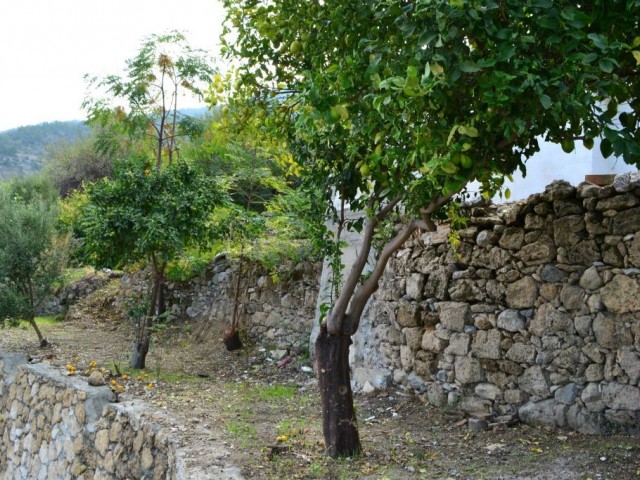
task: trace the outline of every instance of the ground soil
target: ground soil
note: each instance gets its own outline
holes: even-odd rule
[[[455,411],[434,408],[410,392],[396,389],[355,397],[364,452],[360,457],[334,460],[324,457],[317,383],[307,358],[298,357],[273,358],[273,352],[247,342],[242,350],[228,353],[220,340],[194,343],[186,325],[176,326],[157,335],[149,356],[146,372],[129,371],[127,363],[132,328],[112,307],[117,284],[117,278],[70,309],[65,320],[42,329],[52,346],[40,350],[34,331],[26,327],[0,330],[0,351],[23,351],[36,361],[44,361],[65,370],[68,363],[73,364],[81,375],[92,361],[114,377],[121,402],[140,397],[146,402],[150,413],[155,412],[194,454],[187,456],[187,464],[207,470],[207,452],[215,452],[218,467],[238,471],[247,479],[537,479],[623,480],[640,478],[640,438],[629,436],[587,436],[566,431],[517,425],[474,432],[470,430],[465,418]]]

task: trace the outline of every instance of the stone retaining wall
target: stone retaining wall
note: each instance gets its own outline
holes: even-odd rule
[[[318,285],[321,263],[304,262],[294,265],[284,266],[275,274],[256,266],[251,266],[243,276],[239,308],[241,325],[251,340],[266,347],[292,351],[301,351],[307,349],[318,296]],[[232,317],[237,276],[237,264],[231,263],[224,257],[218,257],[209,267],[204,275],[182,283],[169,283],[167,290],[167,305],[177,318],[194,322],[198,330],[192,333],[199,338],[218,342]],[[123,276],[121,291],[121,303],[134,294],[142,295],[147,290],[147,279],[140,274]]]
[[[134,403],[114,404],[115,397],[108,387],[92,387],[82,378],[64,376],[55,368],[41,364],[27,364],[25,356],[13,354],[0,354],[0,478],[9,480],[64,479],[186,478],[178,474],[176,466],[176,451],[168,434],[156,424],[145,420]]]
[[[584,183],[576,188],[565,182],[553,182],[542,194],[533,195],[525,202],[473,209],[468,227],[459,232],[461,243],[456,252],[451,249],[446,227],[407,242],[391,261],[356,341],[354,380],[363,388],[381,387],[394,382],[422,393],[432,404],[459,408],[474,417],[505,422],[517,417],[528,423],[567,427],[589,433],[640,429],[640,174],[618,176],[613,186],[601,187]]]

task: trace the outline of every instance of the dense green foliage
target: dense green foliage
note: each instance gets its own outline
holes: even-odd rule
[[[362,208],[372,197],[375,202],[400,195],[417,208],[422,208],[438,197],[447,197],[461,189],[468,180],[479,179],[490,192],[500,186],[502,176],[524,166],[524,161],[538,150],[539,137],[562,144],[569,151],[576,139],[592,145],[593,138],[604,134],[603,153],[620,155],[629,163],[638,163],[638,71],[632,50],[638,47],[638,19],[640,8],[638,1],[593,2],[582,4],[544,0],[521,2],[418,1],[405,4],[385,1],[355,2],[306,2],[283,0],[263,4],[250,1],[226,3],[230,26],[239,34],[239,41],[230,40],[226,48],[234,57],[245,59],[239,87],[249,98],[262,98],[275,116],[289,115],[295,123],[295,135],[304,150],[299,156],[317,181]],[[630,101],[634,112],[625,115],[622,130],[613,125],[618,104]],[[279,93],[280,102],[271,101],[273,92]],[[607,108],[600,106],[610,98]]]
[[[133,162],[120,165],[113,179],[105,179],[87,187],[88,200],[80,220],[84,241],[84,248],[88,251],[91,262],[96,266],[118,267],[154,257],[161,264],[165,264],[181,251],[190,246],[206,245],[211,228],[210,219],[213,209],[225,200],[221,187],[213,178],[204,175],[183,161],[160,170],[156,170],[142,164]]]
[[[67,235],[57,233],[58,207],[58,199],[54,186],[41,177],[15,180],[0,187],[0,323],[8,322],[13,325],[22,320],[27,320],[32,324],[42,345],[47,344],[34,322],[37,309],[51,292],[55,281],[60,275],[65,264],[67,256]]]

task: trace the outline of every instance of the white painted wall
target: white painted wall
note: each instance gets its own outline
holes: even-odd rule
[[[620,158],[611,157],[604,159],[600,151],[600,139],[596,139],[594,147],[590,150],[586,149],[580,141],[576,141],[576,147],[573,152],[568,154],[563,151],[560,145],[546,142],[539,138],[540,151],[527,161],[527,175],[525,179],[519,171],[513,175],[514,182],[505,181],[505,188],[510,188],[512,201],[526,198],[531,194],[543,192],[545,186],[556,180],[565,180],[573,185],[577,185],[585,180],[585,175],[594,174],[618,174],[638,170],[635,166],[628,165]],[[628,104],[619,106],[619,111],[632,111]],[[469,191],[479,190],[479,184],[470,185]],[[494,198],[494,202],[499,203],[505,201],[499,197]]]

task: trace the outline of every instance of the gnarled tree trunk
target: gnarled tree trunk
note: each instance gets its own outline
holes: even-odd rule
[[[363,280],[362,275],[366,266],[371,249],[376,226],[392,209],[399,202],[398,198],[381,209],[378,215],[368,219],[363,230],[363,240],[357,257],[334,305],[332,310],[323,321],[318,338],[315,343],[317,372],[319,381],[323,415],[323,430],[327,455],[334,457],[355,455],[362,450],[359,438],[351,385],[349,359],[349,348],[352,342],[350,337],[357,332],[363,311],[368,300],[378,288],[379,281],[392,254],[399,249],[412,233],[418,229],[427,227],[423,221],[417,220],[409,221],[382,250],[369,277]]]
[[[326,449],[326,454],[334,458],[342,456],[347,457],[359,454],[362,449],[359,436],[351,386],[349,359],[349,348],[352,342],[350,336],[329,334],[324,324],[316,341],[316,363],[318,374],[322,406],[323,432]]]

